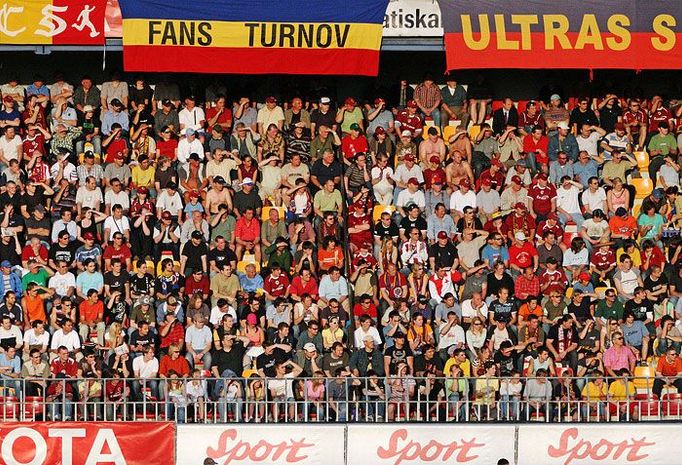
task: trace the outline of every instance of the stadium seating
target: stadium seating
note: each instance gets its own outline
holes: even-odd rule
[[[632,178],[630,182],[635,188],[636,193],[635,196],[636,199],[643,199],[650,195],[654,188],[654,184],[653,180],[645,178]]]

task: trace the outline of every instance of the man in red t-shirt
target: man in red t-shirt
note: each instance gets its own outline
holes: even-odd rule
[[[370,217],[363,211],[364,206],[357,202],[352,205],[353,213],[347,217],[347,221],[348,233],[351,246],[351,252],[353,253],[364,244],[371,244],[373,240]]]
[[[531,242],[527,240],[526,234],[522,231],[517,231],[514,236],[514,244],[509,248],[510,264],[510,268],[514,276],[520,273],[522,273],[524,268],[531,267],[533,268],[533,272],[536,272],[538,267],[539,259],[536,248],[534,246]]]
[[[314,301],[318,301],[318,285],[316,281],[312,276],[311,270],[306,269],[302,269],[299,275],[294,277],[289,287],[289,294],[292,299],[297,302],[300,302],[304,294],[310,295]]]
[[[534,126],[532,132],[523,138],[523,151],[534,156],[536,166],[543,164],[549,165],[549,161],[547,153],[548,151],[548,139],[544,134],[542,126]]]
[[[500,192],[504,184],[504,176],[503,172],[504,166],[498,159],[491,160],[491,165],[489,169],[483,171],[479,177],[476,181],[477,190],[480,190],[482,185],[484,181],[489,181],[491,188]]]
[[[647,133],[648,117],[645,111],[641,107],[641,103],[639,99],[634,99],[630,101],[628,110],[623,113],[623,122],[626,128],[626,133],[631,136],[633,141],[638,141],[639,147],[644,147],[644,145]]]
[[[674,386],[678,392],[682,392],[682,361],[674,347],[671,346],[666,349],[665,355],[659,357],[656,367],[656,378],[652,389],[653,393],[660,397],[664,386]],[[666,318],[664,322],[662,318],[661,324],[667,326],[662,330],[667,331],[673,330],[674,322],[670,317]]]
[[[550,213],[556,211],[556,204],[557,192],[553,185],[548,183],[548,176],[544,173],[540,173],[536,178],[537,182],[531,185],[528,191],[528,194],[532,201],[530,207],[530,213],[538,222],[546,219]]]
[[[273,264],[270,269],[271,273],[264,281],[263,290],[265,291],[266,301],[269,305],[279,297],[285,297],[289,289],[290,283],[288,276],[284,273],[282,271],[281,267],[277,264]]]
[[[421,135],[423,126],[423,121],[421,117],[417,112],[418,107],[416,102],[410,99],[407,103],[406,108],[398,112],[395,121],[395,127],[397,136],[401,135],[403,131],[409,131],[414,139],[415,138]]]
[[[215,100],[213,105],[206,108],[205,114],[207,123],[209,127],[221,126],[224,134],[229,134],[229,131],[232,125],[232,113],[230,109],[226,108],[226,101],[224,96],[218,96]]]
[[[99,295],[97,289],[90,289],[87,294],[87,299],[82,302],[79,307],[79,313],[80,317],[79,326],[79,333],[83,341],[90,341],[90,333],[96,330],[98,343],[102,346],[104,345],[104,337],[105,326],[103,318],[104,310],[103,302],[99,300]]]

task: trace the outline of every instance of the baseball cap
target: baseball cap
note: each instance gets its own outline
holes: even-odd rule
[[[434,155],[430,158],[430,162],[435,163],[440,163],[440,157],[436,155]]]
[[[381,135],[386,134],[386,132],[384,128],[380,126],[379,126],[375,129],[374,133],[375,137],[377,135]]]
[[[137,189],[137,193],[140,194],[148,194],[149,192],[149,190],[145,187],[140,187]]]
[[[85,105],[83,108],[83,113],[92,112],[94,111],[94,107],[91,105]]]
[[[322,104],[330,104],[331,102],[330,98],[328,97],[321,97],[319,103]]]
[[[409,153],[404,156],[403,161],[413,161],[415,160],[414,156],[410,153]]]
[[[527,208],[525,203],[521,202],[518,202],[514,204],[514,208],[521,208],[525,210]]]
[[[216,176],[213,178],[213,182],[215,183],[222,184],[222,185],[226,184],[226,183],[225,179],[221,176]]]
[[[547,174],[543,173],[538,174],[538,179],[541,179],[547,182],[548,178]]]
[[[178,300],[174,295],[173,297],[172,295],[168,297],[166,302],[167,304],[173,306],[178,304]]]
[[[653,190],[652,194],[655,198],[659,200],[663,198],[665,195],[665,191],[661,188],[657,188]]]
[[[437,234],[437,238],[440,239],[448,239],[448,235],[447,234],[445,231],[441,231]]]
[[[407,107],[410,108],[417,108],[417,104],[415,100],[409,100],[407,103]]]
[[[161,103],[162,103],[163,106],[171,106],[172,103],[170,99],[163,99]]]
[[[83,234],[83,239],[88,240],[93,240],[95,239],[93,234],[91,232],[87,232]]]
[[[569,127],[567,123],[562,121],[557,124],[557,128],[564,130],[569,130]]]
[[[515,233],[515,239],[522,241],[526,240],[526,236],[524,232],[523,231],[519,231]]]
[[[307,352],[313,352],[317,350],[317,349],[314,343],[309,342],[305,344],[304,343],[303,350]]]
[[[547,215],[547,219],[551,219],[557,221],[558,221],[559,217],[558,216],[555,212],[552,212]]]
[[[254,184],[252,179],[248,177],[245,177],[240,185],[252,185]]]
[[[550,96],[550,100],[561,100],[561,97],[557,94],[553,94]]]
[[[352,97],[348,97],[344,100],[344,104],[347,105],[354,105],[356,104],[356,100]]]
[[[191,233],[191,238],[194,239],[199,239],[203,238],[203,234],[200,231],[196,230]]]
[[[193,190],[189,192],[189,197],[190,199],[193,198],[197,199],[201,197],[201,195],[199,191],[197,190]]]
[[[460,181],[460,186],[470,187],[471,186],[471,182],[469,178],[467,176]]]
[[[277,101],[277,100],[274,96],[270,96],[265,99],[266,103],[276,103]]]
[[[494,159],[491,161],[491,165],[502,169],[504,166],[498,159]]]
[[[407,182],[408,184],[419,185],[419,182],[417,178],[415,177],[411,177],[413,178],[409,178],[408,182]]]
[[[411,137],[412,135],[412,133],[408,130],[404,130],[401,132],[401,136],[404,137]]]
[[[122,107],[123,105],[121,101],[117,98],[115,98],[111,100],[110,105],[114,106],[118,106]]]
[[[13,102],[14,101],[12,97],[8,95],[6,95],[3,99],[3,101],[9,103],[9,102]]]
[[[383,103],[386,101],[382,98],[375,98],[374,100],[374,104],[378,104]]]
[[[6,260],[4,260],[0,263],[0,267],[5,268],[11,268],[12,265],[11,265],[10,261]]]
[[[349,126],[350,130],[356,131],[360,131],[361,129],[359,125],[360,124],[354,123]]]
[[[87,158],[94,158],[94,153],[91,151],[87,151],[84,153],[84,157]]]
[[[615,130],[625,131],[624,130],[626,129],[624,123],[620,122],[619,122],[614,125]]]
[[[441,177],[439,176],[434,176],[432,179],[432,184],[439,184],[439,185],[443,183],[443,181]]]
[[[581,280],[589,281],[590,279],[590,275],[586,272],[582,272],[578,275],[578,279]]]
[[[481,180],[481,184],[485,186],[492,186],[492,180],[489,178],[485,178]]]
[[[520,185],[523,184],[521,179],[520,176],[516,175],[513,175],[511,179],[512,182]]]
[[[188,160],[199,161],[201,160],[199,154],[197,153],[191,153]]]
[[[247,316],[246,321],[247,319],[247,323],[254,325],[257,323],[257,318],[256,314],[252,313],[249,313]]]

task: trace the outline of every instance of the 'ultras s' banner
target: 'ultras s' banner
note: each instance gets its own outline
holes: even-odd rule
[[[543,0],[438,0],[441,7],[448,69],[495,68],[600,68],[623,69],[682,69],[682,0],[566,0],[562,2]]]
[[[0,0],[0,44],[43,45],[93,45],[104,44],[105,39],[104,22],[106,0],[89,0],[85,1],[63,0]]]
[[[128,71],[168,71],[214,73],[259,74],[263,73],[377,75],[382,33],[382,25],[388,0],[193,0],[189,3],[185,0],[120,0],[123,22],[124,68]]]

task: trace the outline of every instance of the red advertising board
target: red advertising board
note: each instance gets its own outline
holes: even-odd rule
[[[99,423],[43,422],[39,423],[0,423],[0,464],[42,465],[56,465],[114,464],[118,465],[147,464],[171,465],[175,463],[175,424],[166,422],[133,422]]]

